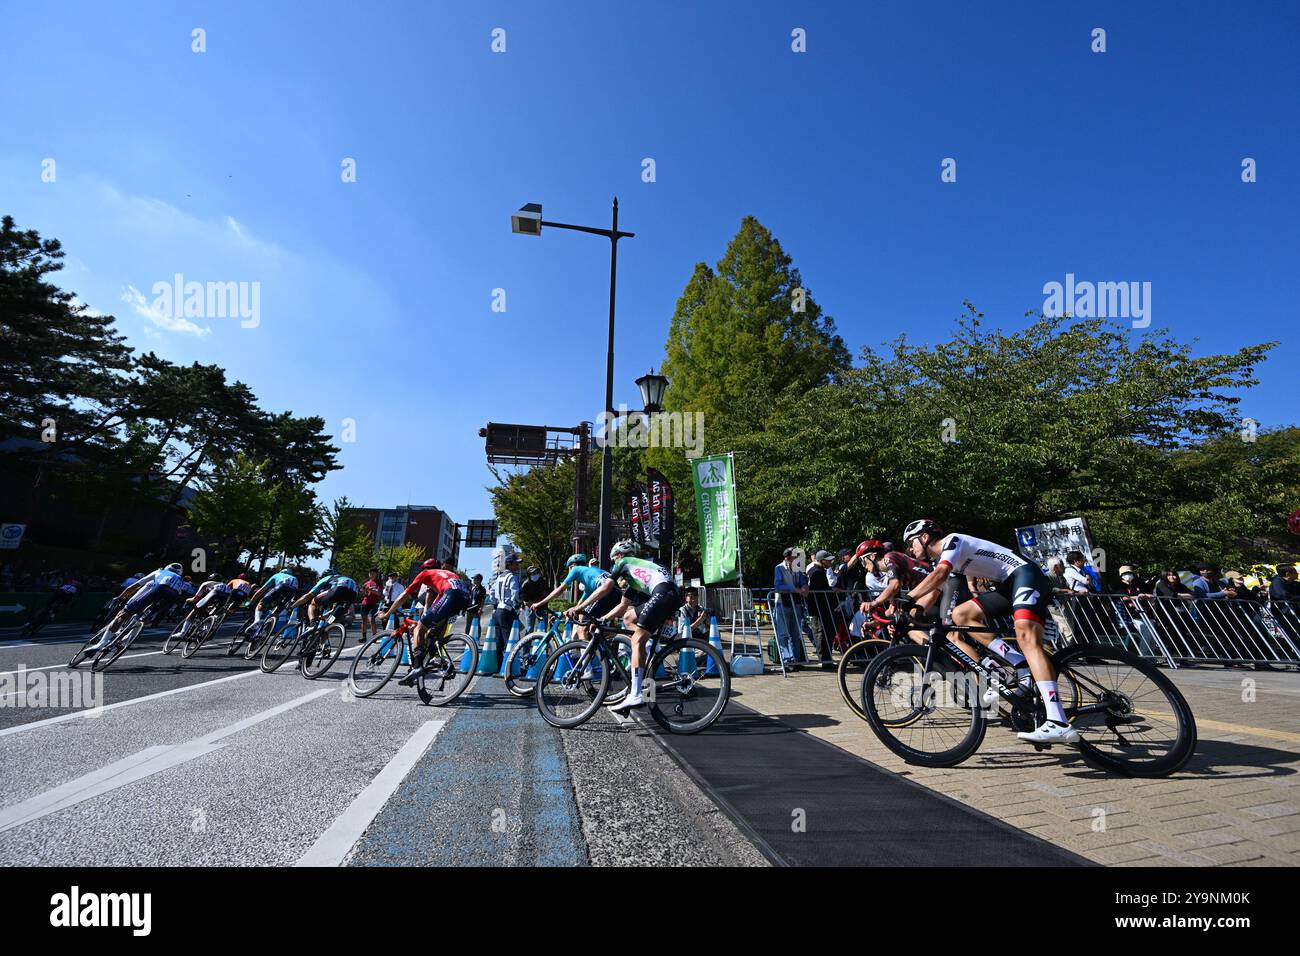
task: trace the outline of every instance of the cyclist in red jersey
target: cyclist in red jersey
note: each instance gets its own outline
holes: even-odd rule
[[[426,608],[413,633],[410,671],[399,683],[408,686],[414,682],[423,666],[425,653],[424,633],[432,627],[436,634],[440,633],[442,625],[466,609],[470,603],[471,597],[467,583],[457,572],[443,569],[440,561],[431,558],[423,563],[422,569],[400,595],[395,598],[388,608],[390,613],[397,611],[409,597],[418,592],[425,585],[435,597],[426,603]]]
[[[873,610],[887,605],[905,589],[910,590],[918,585],[931,570],[927,564],[896,551],[886,551],[882,542],[876,539],[871,539],[859,545],[858,554],[867,568],[886,581],[885,587],[875,598],[861,603],[861,609],[869,618]],[[922,597],[918,603],[925,613],[917,621],[921,624],[937,624],[937,605],[940,598],[939,591]],[[910,639],[918,643],[925,643],[926,631],[912,630],[909,634]]]

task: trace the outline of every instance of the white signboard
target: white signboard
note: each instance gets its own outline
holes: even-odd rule
[[[25,524],[7,523],[0,526],[0,549],[17,549],[20,545],[23,536],[25,531]]]
[[[1092,563],[1093,550],[1085,518],[1070,518],[1016,529],[1017,546],[1025,557],[1037,562],[1041,567],[1046,568],[1052,560],[1058,558],[1064,563],[1067,552],[1076,550],[1081,552],[1088,563]]]

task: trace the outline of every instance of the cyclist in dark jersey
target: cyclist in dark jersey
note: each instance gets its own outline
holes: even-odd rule
[[[928,564],[896,551],[885,551],[883,543],[876,539],[870,539],[859,546],[858,553],[865,567],[885,581],[885,587],[875,598],[861,603],[861,611],[869,617],[874,609],[888,605],[904,590],[910,591],[922,582],[932,569]],[[924,595],[916,602],[925,612],[917,618],[917,623],[924,626],[933,626],[938,620],[938,608],[941,592],[936,590],[931,594]],[[918,643],[924,643],[928,636],[926,630],[916,629],[909,632],[910,639]]]

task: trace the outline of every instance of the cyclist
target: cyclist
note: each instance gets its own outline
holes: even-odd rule
[[[254,589],[246,572],[241,572],[239,575],[227,582],[230,592],[230,608],[234,610],[251,597]]]
[[[313,623],[319,614],[331,608],[337,608],[342,614],[358,599],[360,590],[354,579],[343,575],[331,566],[321,575],[316,584],[291,606],[295,608],[306,605],[308,623]]]
[[[185,603],[193,606],[185,618],[185,623],[205,617],[228,599],[231,592],[229,585],[224,582],[221,575],[214,572],[198,587],[194,596],[188,599]]]
[[[1040,568],[996,543],[960,534],[945,534],[937,522],[927,518],[912,521],[904,531],[904,539],[916,558],[936,559],[935,569],[910,593],[913,601],[938,590],[952,573],[991,580],[996,587],[958,605],[951,613],[954,625],[976,627],[1012,611],[1020,654],[999,637],[989,642],[989,647],[1016,666],[1022,653],[1044,702],[1046,714],[1043,723],[1033,731],[1019,733],[1018,738],[1034,743],[1079,743],[1079,734],[1069,723],[1059,699],[1056,670],[1042,643],[1045,623],[1053,593],[1052,584]],[[950,638],[966,653],[978,661],[980,653],[956,632]]]
[[[53,621],[55,611],[72,603],[80,593],[82,585],[70,575],[54,591],[46,605],[39,611],[33,613],[22,629],[26,632],[31,632]]]
[[[426,651],[424,637],[426,631],[433,628],[435,639],[441,635],[443,625],[470,606],[471,594],[467,583],[456,571],[444,569],[438,559],[427,559],[421,566],[422,570],[402,592],[393,599],[388,608],[389,613],[395,613],[411,595],[419,591],[422,586],[427,588],[432,598],[421,615],[412,637],[410,670],[398,683],[409,687],[414,683],[423,666]]]
[[[296,575],[285,566],[276,572],[249,598],[249,603],[254,606],[253,626],[260,623],[264,610],[269,610],[276,615],[284,604],[295,599],[299,590],[299,583]]]
[[[126,598],[124,606],[115,615],[99,641],[87,650],[92,651],[99,650],[115,639],[117,629],[124,618],[156,606],[165,610],[180,600],[182,591],[182,564],[172,563],[140,578],[119,596]]]
[[[860,543],[855,556],[860,558],[867,569],[881,578],[886,584],[877,596],[861,603],[860,610],[870,618],[872,611],[889,604],[905,589],[910,591],[922,582],[932,569],[927,563],[896,551],[886,549],[886,544],[878,539],[871,539]],[[917,623],[926,628],[938,623],[938,606],[943,591],[937,589],[914,600],[924,613],[917,618]],[[917,643],[924,643],[927,638],[927,631],[917,629],[908,631],[910,639]]]
[[[609,579],[609,573],[598,567],[589,564],[588,556],[583,553],[575,553],[566,560],[565,567],[569,569],[564,579],[554,590],[530,606],[533,612],[541,612],[556,598],[575,583],[580,585],[584,599],[592,596],[605,580]],[[593,618],[602,618],[621,603],[622,594],[616,589],[609,589],[601,600],[590,605],[584,605],[587,612]],[[587,625],[578,625],[575,629],[577,639],[587,640]]]
[[[636,605],[634,594],[642,596],[632,628],[632,686],[626,698],[610,709],[621,711],[644,705],[643,689],[645,648],[650,638],[679,611],[683,603],[679,589],[667,570],[654,562],[636,557],[639,549],[635,541],[623,540],[611,547],[610,559],[613,563],[608,580],[604,581],[585,599],[565,614],[572,616],[588,607],[595,605],[615,588],[615,582],[621,579],[626,582],[626,589],[620,602],[607,616],[618,616]]]

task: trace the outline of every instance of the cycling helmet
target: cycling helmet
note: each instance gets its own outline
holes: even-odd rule
[[[242,572],[237,576],[239,580],[250,581],[251,579],[247,572]]]
[[[166,570],[176,574],[181,574],[183,571],[183,567],[179,562],[175,562],[167,565]]]
[[[882,542],[878,539],[869,539],[861,542],[856,549],[855,556],[860,557],[870,552],[880,552],[883,548]]]
[[[908,524],[904,531],[903,537],[905,543],[909,543],[913,539],[926,532],[937,533],[941,532],[942,530],[938,523],[931,519],[923,518],[915,520]]]
[[[421,565],[422,569],[442,569],[442,564],[439,560],[430,558],[424,561]]]
[[[572,555],[565,561],[565,567],[573,567],[579,565],[585,565],[589,561],[588,556],[584,553],[579,552]]]
[[[628,540],[624,540],[616,543],[612,546],[610,553],[611,560],[617,560],[625,556],[634,555],[639,552],[639,548],[635,541]]]

